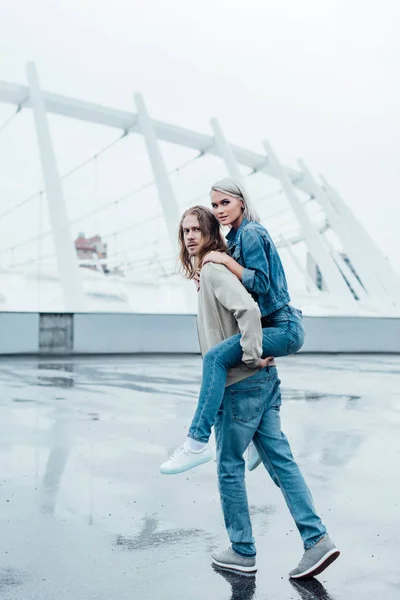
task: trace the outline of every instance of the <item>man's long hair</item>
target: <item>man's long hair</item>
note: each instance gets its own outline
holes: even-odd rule
[[[198,269],[201,269],[203,260],[206,254],[212,251],[227,252],[227,247],[221,232],[219,222],[210,209],[204,206],[195,206],[185,211],[180,220],[178,237],[180,245],[180,252],[179,257],[181,264],[181,272],[184,277],[188,279],[192,279]],[[188,215],[195,215],[198,219],[202,237],[201,245],[198,253],[194,261],[189,255],[184,243],[183,222]]]

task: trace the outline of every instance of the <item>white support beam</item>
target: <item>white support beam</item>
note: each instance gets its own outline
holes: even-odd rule
[[[304,239],[315,262],[318,266],[329,290],[343,310],[354,311],[355,301],[348,287],[324,243],[308,216],[306,211],[302,203],[299,199],[290,179],[280,163],[278,158],[269,143],[265,141],[263,143],[269,162],[281,184],[296,217],[303,232]]]
[[[224,161],[230,176],[237,179],[242,180],[242,175],[241,175],[239,166],[236,160],[233,152],[231,147],[227,141],[220,125],[217,119],[213,118],[210,122],[212,129],[214,134],[215,144],[221,156]]]
[[[114,128],[128,132],[141,133],[138,123],[138,116],[135,112],[124,111],[77,99],[43,91],[43,97],[47,112],[58,115]],[[220,156],[220,152],[214,143],[214,137],[161,121],[151,120],[157,139],[216,156]],[[231,144],[230,148],[237,163],[256,171],[263,172],[271,177],[275,177],[274,173],[270,166],[265,160],[265,156],[238,146]],[[0,81],[0,101],[18,106],[29,94],[29,87]],[[310,193],[303,184],[301,174],[296,170],[286,165],[284,168],[293,184],[305,192]],[[24,107],[33,107],[29,99],[24,103]]]
[[[138,117],[138,124],[143,135],[154,176],[159,198],[165,221],[167,226],[167,230],[173,252],[177,251],[177,242],[178,226],[180,218],[180,213],[179,206],[174,193],[154,129],[153,123],[149,116],[147,108],[143,98],[141,94],[136,93],[134,97],[137,109]]]
[[[400,304],[400,276],[391,266],[378,247],[348,206],[334,187],[329,184],[325,177],[320,177],[333,205],[341,216],[344,218],[351,233],[357,240],[360,250],[368,261],[369,267],[372,270],[386,292],[392,296],[396,304]]]
[[[27,74],[30,92],[30,100],[33,111],[41,161],[54,245],[66,312],[83,312],[87,309],[82,280],[80,274],[68,216],[63,194],[47,118],[45,106],[35,65],[30,62],[27,66]]]
[[[110,127],[130,133],[136,133],[141,134],[137,113],[125,111],[52,93],[42,91],[41,95],[46,111],[50,113]],[[346,222],[352,220],[349,228],[352,235],[357,229],[363,239],[363,249],[368,253],[376,277],[382,284],[385,290],[390,290],[389,295],[400,297],[400,278],[377,248],[374,243],[342,200],[332,188],[328,195],[332,204]],[[149,119],[156,139],[185,147],[216,156],[220,156],[221,152],[213,137],[167,123]],[[258,172],[262,172],[273,177],[277,177],[270,161],[266,161],[264,154],[257,153],[226,142],[231,157],[236,163]],[[33,107],[29,87],[17,84],[0,81],[0,101],[19,106],[23,102],[25,107]],[[299,171],[288,166],[281,165],[282,170],[292,186],[308,194],[313,195],[312,187]]]
[[[140,130],[143,135],[154,176],[160,202],[167,228],[168,235],[173,253],[178,254],[178,227],[181,216],[180,208],[175,196],[158,142],[153,122],[150,117],[144,100],[141,94],[135,93],[134,98],[137,109],[137,120]],[[192,310],[195,305],[194,285],[192,290],[183,282],[183,289],[188,310]]]
[[[302,171],[305,180],[312,190],[312,194],[316,200],[324,210],[331,228],[334,231],[341,243],[344,251],[353,265],[373,303],[377,305],[390,305],[390,301],[384,289],[371,268],[365,255],[360,250],[360,246],[358,236],[352,235],[347,226],[346,221],[340,213],[335,209],[326,193],[318,184],[303,160],[299,158],[298,163]],[[350,273],[350,278],[349,282],[355,290],[358,288],[357,295],[363,297],[365,293],[351,270],[346,268]],[[338,261],[343,263],[340,267],[343,273],[343,264],[347,264],[343,261]],[[335,259],[337,263],[339,254]]]
[[[325,241],[335,262],[340,270],[351,286],[361,301],[374,303],[368,296],[365,290],[360,283],[348,264],[341,255],[334,247],[330,240],[325,236]]]
[[[292,249],[291,244],[285,245],[279,246],[287,250],[292,260],[296,267],[299,271],[305,278],[306,286],[310,292],[316,292],[321,293],[317,286],[315,282],[305,267],[303,267],[295,254]]]

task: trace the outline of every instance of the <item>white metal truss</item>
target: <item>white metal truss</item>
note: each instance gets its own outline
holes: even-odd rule
[[[32,105],[45,186],[54,245],[64,302],[65,312],[81,312],[87,309],[83,287],[70,228],[70,222],[68,216],[59,175],[42,94],[36,68],[33,63],[28,63],[27,68],[27,75],[30,91],[30,101]]]
[[[264,142],[265,154],[254,152],[228,142],[218,121],[213,118],[210,123],[213,135],[208,135],[153,119],[149,115],[141,94],[135,94],[136,112],[125,111],[48,92],[41,91],[35,67],[31,62],[27,68],[29,86],[0,81],[0,102],[16,105],[21,110],[28,107],[33,109],[58,264],[67,310],[85,310],[84,296],[72,243],[70,228],[46,116],[49,113],[118,129],[127,134],[134,133],[143,135],[153,172],[170,240],[174,246],[179,215],[179,209],[158,142],[163,141],[222,158],[230,175],[241,179],[240,166],[275,177],[280,183],[300,226],[300,236],[282,242],[283,247],[304,239],[329,289],[344,312],[354,310],[355,302],[343,274],[359,296],[364,296],[364,289],[371,302],[389,309],[400,302],[400,279],[335,189],[323,179],[323,187],[318,184],[303,161],[299,161],[300,171],[282,164],[269,144]],[[314,198],[324,210],[327,221],[322,231],[313,224],[296,193],[296,189]],[[326,226],[332,229],[342,244],[343,249],[362,282],[361,286],[349,266],[322,234]]]
[[[299,223],[305,240],[312,256],[315,262],[319,267],[329,289],[330,293],[335,295],[344,310],[351,310],[354,302],[354,298],[351,293],[337,266],[318,232],[309,218],[303,205],[298,197],[290,179],[278,159],[270,144],[265,140],[263,144],[270,163],[274,170],[276,176],[279,180],[295,215]]]

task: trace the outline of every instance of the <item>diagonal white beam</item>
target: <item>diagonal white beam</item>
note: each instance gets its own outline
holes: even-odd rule
[[[221,156],[225,163],[227,169],[230,176],[240,180],[242,179],[239,166],[235,158],[235,156],[231,146],[227,141],[224,134],[219,122],[216,118],[210,120],[210,124],[214,134],[215,144]]]
[[[311,188],[313,196],[323,209],[326,215],[332,230],[334,231],[341,243],[344,251],[346,253],[362,281],[368,294],[374,303],[381,304],[379,303],[389,304],[387,295],[379,280],[376,277],[365,255],[361,252],[358,237],[352,234],[349,230],[346,221],[340,213],[336,210],[325,192],[318,184],[303,160],[299,158],[298,163],[303,173],[305,179]],[[361,296],[358,289],[360,286],[354,275],[351,272],[350,283],[360,297],[363,297],[365,293],[361,287]],[[343,265],[340,266],[343,273]]]
[[[143,135],[154,176],[160,202],[167,228],[168,234],[173,251],[177,250],[177,230],[180,219],[180,213],[179,206],[174,193],[154,129],[153,123],[149,116],[148,110],[141,94],[136,93],[134,97],[137,109],[138,119],[138,124]]]
[[[341,255],[334,247],[330,240],[325,236],[324,240],[329,249],[332,256],[336,264],[347,280],[360,300],[366,301],[370,300],[365,290],[359,282],[348,264]]]
[[[160,202],[167,228],[168,235],[173,253],[177,255],[178,237],[178,227],[180,220],[181,212],[173,190],[154,128],[154,123],[150,117],[144,100],[141,94],[135,93],[134,98],[137,109],[137,123],[143,135],[154,176]],[[193,311],[193,306],[196,306],[195,289],[193,285],[191,289],[186,283],[182,282],[182,287],[185,297],[188,309]]]
[[[276,176],[279,180],[302,230],[304,239],[315,262],[318,266],[329,290],[333,297],[337,298],[338,303],[343,309],[354,310],[355,301],[348,287],[318,232],[314,227],[288,176],[271,146],[268,142],[264,141],[263,144],[270,163],[274,170]]]
[[[41,161],[54,245],[66,312],[78,312],[86,310],[86,303],[75,250],[73,243],[68,216],[63,194],[47,119],[45,105],[42,97],[38,75],[34,64],[30,62],[27,66],[27,73],[30,89],[30,101],[32,105]]]
[[[396,273],[370,236],[337,191],[323,176],[320,177],[333,205],[339,214],[344,218],[351,233],[358,243],[360,250],[368,261],[369,267],[375,274],[376,278],[380,281],[383,288],[389,294],[399,303],[400,301],[400,276]]]
[[[46,108],[49,113],[106,126],[129,132],[140,133],[137,113],[110,108],[97,104],[43,91],[43,96]],[[155,135],[160,141],[164,141],[216,156],[220,156],[220,152],[214,143],[213,136],[203,134],[167,123],[151,119]],[[265,155],[257,153],[236,145],[230,144],[231,151],[237,163],[253,170],[263,172],[270,176],[275,177],[274,171],[265,159]],[[0,81],[0,102],[4,102],[19,106],[29,94],[29,88],[25,86]],[[293,184],[309,194],[311,192],[302,181],[301,173],[290,167],[284,166],[285,171]],[[23,106],[32,107],[29,99]]]
[[[285,245],[284,243],[279,247],[281,247],[287,250],[289,255],[293,262],[296,267],[303,276],[305,278],[306,284],[310,292],[320,292],[315,282],[307,270],[300,262],[292,248],[290,243]]]

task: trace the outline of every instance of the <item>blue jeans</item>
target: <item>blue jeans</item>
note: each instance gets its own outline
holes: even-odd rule
[[[326,528],[316,513],[310,491],[293,457],[288,440],[281,430],[280,413],[281,398],[279,381],[276,367],[267,367],[254,375],[227,388],[224,395],[222,408],[218,413],[215,425],[219,490],[226,528],[234,550],[244,556],[255,556],[256,552],[249,512],[245,482],[245,465],[243,454],[249,443],[253,439],[265,467],[275,482],[280,488],[302,538],[305,549],[309,549],[326,534]]]
[[[198,402],[195,414],[188,432],[188,436],[198,441],[207,443],[211,434],[211,430],[223,400],[228,370],[233,367],[240,366],[243,354],[240,342],[241,334],[236,334],[211,348],[203,357],[203,368],[202,383]],[[266,318],[267,327],[263,327],[263,358],[270,356],[281,357],[297,352],[304,343],[304,329],[301,311],[287,305]]]

